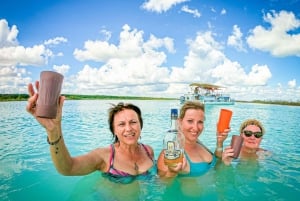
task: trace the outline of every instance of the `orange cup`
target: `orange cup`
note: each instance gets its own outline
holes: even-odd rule
[[[220,114],[217,128],[218,132],[223,132],[224,130],[229,128],[230,123],[232,115],[232,111],[227,109],[221,109],[220,112]]]

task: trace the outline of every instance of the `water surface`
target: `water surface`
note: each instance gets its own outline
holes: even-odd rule
[[[300,107],[242,103],[231,106],[206,106],[206,114],[205,129],[199,138],[207,147],[213,151],[215,147],[215,130],[220,108],[225,108],[233,110],[233,116],[231,124],[232,131],[229,135],[238,134],[239,124],[247,118],[256,118],[262,121],[267,131],[261,144],[262,147],[271,151],[273,156],[253,162],[234,161],[231,166],[221,166],[200,177],[175,179],[171,182],[162,180],[155,176],[126,185],[113,183],[103,178],[99,172],[84,176],[69,177],[60,175],[55,169],[52,163],[49,152],[49,146],[46,141],[46,134],[44,130],[25,110],[26,102],[0,102],[0,192],[0,201],[41,200],[45,201],[52,200],[140,200],[160,201],[165,200],[253,200],[298,200],[300,193],[300,142],[299,134]],[[107,110],[111,104],[119,101],[97,100],[88,100],[76,101],[66,100],[63,111],[63,130],[65,142],[73,156],[82,154],[101,146],[106,146],[113,142],[108,128],[107,117]],[[129,100],[141,108],[143,113],[144,125],[141,141],[154,147],[156,159],[161,149],[163,137],[170,124],[170,107],[178,103],[174,101],[147,101]],[[228,146],[230,141],[230,136],[223,145]]]

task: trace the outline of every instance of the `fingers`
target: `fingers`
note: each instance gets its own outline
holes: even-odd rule
[[[34,114],[36,109],[36,105],[37,97],[38,97],[37,93],[35,93],[34,87],[32,83],[29,83],[28,86],[28,92],[29,96],[28,101],[26,107],[26,111],[32,114],[33,116]],[[37,82],[36,80],[35,85],[37,85],[38,81]]]
[[[33,93],[28,100],[26,108],[27,112],[32,113],[30,114],[34,115],[36,108],[36,103],[38,95]]]
[[[182,170],[183,163],[179,162],[181,163],[178,163],[174,166],[168,166],[169,170],[172,172],[180,172],[178,171]]]
[[[35,91],[34,92],[34,88],[32,84],[33,83],[29,83],[27,89],[28,87],[28,93],[30,97],[34,95]]]
[[[37,81],[35,82],[35,86],[37,90],[38,92],[39,90],[39,81]]]
[[[223,152],[222,155],[222,159],[229,158],[231,158],[234,154],[234,150],[230,147],[226,147]]]

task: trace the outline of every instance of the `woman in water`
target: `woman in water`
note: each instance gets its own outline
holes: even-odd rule
[[[240,134],[243,138],[243,144],[240,153],[239,158],[243,160],[254,159],[256,159],[264,155],[268,155],[271,153],[266,150],[260,147],[260,143],[262,142],[263,137],[265,133],[265,130],[261,122],[255,119],[247,119],[241,124],[240,129]],[[225,165],[230,165],[233,159],[233,153],[234,151],[230,146],[225,148],[223,153],[222,154],[222,161],[223,161]]]
[[[180,114],[178,119],[178,123],[179,127],[185,138],[184,153],[183,162],[178,163],[176,166],[167,166],[164,162],[164,150],[162,150],[160,154],[157,162],[158,174],[162,177],[174,177],[178,175],[181,176],[197,176],[201,175],[205,173],[212,167],[216,164],[216,157],[221,158],[222,154],[224,140],[227,138],[230,129],[226,129],[223,133],[217,133],[217,148],[214,154],[204,145],[200,142],[199,138],[204,128],[205,112],[204,105],[197,101],[188,101],[183,104],[180,110]]]
[[[114,138],[114,143],[106,147],[100,147],[83,155],[75,157],[71,156],[65,143],[64,140],[61,122],[62,122],[62,110],[65,98],[64,96],[60,96],[57,116],[55,119],[41,118],[36,116],[36,104],[38,97],[38,93],[35,93],[33,84],[28,84],[29,97],[26,109],[29,113],[33,115],[40,124],[46,129],[47,135],[47,141],[50,147],[50,153],[54,164],[58,172],[64,175],[85,175],[97,171],[101,171],[105,177],[118,180],[124,178],[125,178],[126,183],[132,181],[138,176],[148,174],[149,170],[155,166],[154,161],[154,153],[152,148],[148,145],[142,144],[137,141],[140,139],[143,122],[140,109],[136,106],[132,104],[127,104],[121,103],[112,106],[109,110],[109,116],[108,120],[110,130]],[[39,86],[38,80],[35,84],[36,89],[38,90]]]

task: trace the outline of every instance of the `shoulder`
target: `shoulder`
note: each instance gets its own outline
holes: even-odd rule
[[[98,168],[96,168],[102,170],[100,171],[106,170],[109,163],[111,152],[111,147],[109,146],[107,147],[103,147],[95,149],[89,153],[89,154],[92,159],[92,160],[96,161]]]
[[[150,155],[151,153],[151,156],[154,156],[154,152],[152,147],[150,145],[142,144],[141,144],[146,150]]]

